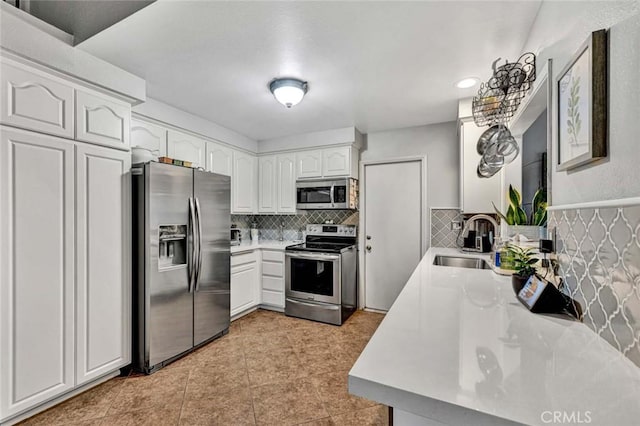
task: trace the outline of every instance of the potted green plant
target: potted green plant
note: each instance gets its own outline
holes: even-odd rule
[[[512,286],[517,295],[527,281],[536,271],[535,265],[539,260],[533,256],[534,248],[525,248],[510,244],[507,246],[506,263],[512,269],[516,271],[512,276]]]
[[[534,195],[532,202],[532,213],[528,217],[522,206],[522,199],[520,193],[510,185],[508,192],[508,196],[510,204],[505,215],[493,204],[494,209],[499,216],[508,226],[508,235],[510,238],[517,235],[524,235],[530,240],[536,240],[539,238],[540,228],[546,225],[547,219],[547,211],[546,192],[539,188]]]

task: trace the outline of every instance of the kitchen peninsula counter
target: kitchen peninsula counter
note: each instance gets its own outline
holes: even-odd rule
[[[563,317],[533,314],[518,302],[512,289],[510,277],[501,276],[491,271],[432,265],[435,255],[478,257],[478,254],[463,254],[454,249],[431,248],[424,256],[386,316],[349,373],[349,392],[394,407],[394,425],[508,425],[517,424],[544,425],[548,424],[637,425],[640,418],[640,368],[583,324]]]

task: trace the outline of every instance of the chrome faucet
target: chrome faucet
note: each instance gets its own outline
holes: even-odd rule
[[[496,235],[499,231],[499,226],[496,220],[490,216],[485,214],[479,214],[471,216],[467,221],[461,233],[462,237],[464,236],[474,222],[481,219],[489,221],[493,225],[494,229],[494,236],[492,244],[492,250],[494,249],[495,243]]]

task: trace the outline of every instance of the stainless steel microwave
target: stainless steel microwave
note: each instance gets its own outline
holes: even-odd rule
[[[338,179],[306,180],[296,181],[296,209],[349,209],[356,210],[358,207],[358,180],[351,178],[342,178]]]

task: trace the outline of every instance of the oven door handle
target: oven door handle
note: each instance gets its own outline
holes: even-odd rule
[[[321,305],[302,301],[297,299],[287,298],[286,297],[286,301],[291,303],[298,304],[310,307],[317,308],[320,306],[324,309],[329,310],[337,310],[341,309],[341,305],[325,304],[324,303]]]
[[[284,256],[291,258],[303,259],[314,260],[340,260],[340,254],[333,254],[317,253],[311,254],[295,252],[295,253],[290,252],[286,252]]]

